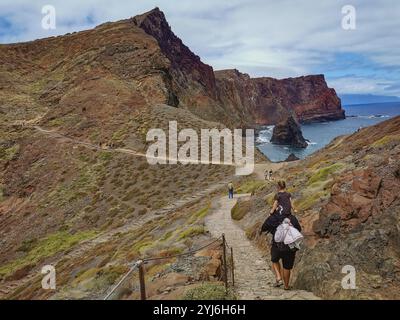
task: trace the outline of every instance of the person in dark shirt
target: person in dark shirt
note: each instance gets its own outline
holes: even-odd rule
[[[286,245],[282,243],[275,243],[274,237],[276,229],[272,234],[271,255],[272,267],[276,276],[276,282],[275,286],[279,287],[284,284],[284,290],[289,290],[289,283],[291,271],[294,265],[296,251],[292,250]],[[278,181],[278,192],[275,196],[273,205],[270,212],[271,215],[278,215],[282,217],[282,222],[284,218],[289,218],[293,227],[294,227],[301,232],[301,227],[296,217],[292,215],[292,209],[296,214],[297,212],[293,205],[291,194],[286,191],[286,183],[283,181]],[[282,260],[282,266],[281,268],[280,260]]]

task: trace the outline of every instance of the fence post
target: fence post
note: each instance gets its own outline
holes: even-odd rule
[[[140,288],[141,300],[146,300],[146,296],[145,281],[144,269],[144,265],[143,261],[140,261],[139,264],[139,274]]]
[[[228,290],[228,286],[227,271],[227,267],[226,250],[226,241],[224,233],[223,235],[222,233],[223,250],[223,258],[224,274],[223,274],[225,286],[226,290]]]
[[[234,269],[234,264],[233,253],[233,249],[231,246],[230,250],[231,248],[231,265],[232,281],[232,286],[236,285],[235,284]]]

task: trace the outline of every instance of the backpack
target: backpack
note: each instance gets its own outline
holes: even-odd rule
[[[283,243],[283,244],[288,246],[290,250],[296,250],[300,249],[300,244],[302,243],[303,239],[303,235],[294,227],[293,226],[289,218],[285,218],[282,223],[278,226],[274,235],[274,241],[278,244]]]
[[[283,221],[285,219],[285,215],[284,215],[279,212],[275,212],[275,213],[269,216],[264,222],[261,228],[261,233],[266,232],[264,233],[269,233],[273,234],[277,228]]]

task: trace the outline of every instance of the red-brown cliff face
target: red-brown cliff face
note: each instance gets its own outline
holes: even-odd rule
[[[170,84],[171,93],[170,91],[172,105],[177,106],[186,107],[198,114],[202,115],[207,114],[211,117],[214,110],[209,108],[217,101],[217,94],[215,78],[212,67],[201,62],[200,58],[191,51],[172,31],[163,13],[157,7],[154,10],[132,18],[132,22],[148,34],[156,39],[163,54],[171,63],[169,68],[165,70],[166,79]]]
[[[221,101],[225,106],[229,106],[237,112],[245,113],[248,121],[251,115],[251,121],[255,124],[263,125],[266,124],[274,124],[283,120],[293,111],[300,122],[322,121],[344,119],[344,111],[341,107],[341,103],[334,89],[328,88],[323,75],[311,75],[303,77],[283,79],[281,80],[265,77],[259,78],[251,78],[247,75],[235,70],[216,71],[217,84],[219,92],[219,97]]]
[[[170,66],[164,70],[170,104],[186,108],[198,115],[207,119],[218,120],[228,125],[252,126],[256,125],[273,124],[283,120],[294,111],[297,118],[300,122],[335,120],[344,118],[344,112],[341,108],[340,100],[337,96],[335,90],[328,88],[323,75],[313,75],[302,77],[279,80],[267,77],[259,78],[252,78],[236,70],[225,70],[213,72],[213,68],[205,64],[173,33],[163,13],[157,8],[149,12],[131,19],[134,24],[156,39],[162,53],[170,62]]]

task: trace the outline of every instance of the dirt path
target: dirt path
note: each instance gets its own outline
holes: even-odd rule
[[[286,291],[280,288],[273,288],[272,285],[275,281],[274,275],[270,269],[270,261],[263,257],[263,253],[251,243],[251,241],[246,237],[245,233],[231,218],[231,209],[235,204],[238,197],[250,197],[249,193],[242,195],[235,195],[236,199],[230,199],[226,196],[215,199],[211,209],[211,213],[206,217],[206,226],[212,235],[217,238],[224,232],[228,245],[233,246],[235,269],[235,290],[239,299],[286,300],[308,300],[319,299],[313,293],[301,290],[296,290]]]
[[[49,136],[56,139],[59,139],[65,142],[70,142],[79,145],[81,145],[89,149],[103,151],[107,152],[128,154],[129,155],[139,157],[144,157],[148,159],[152,159],[169,161],[171,159],[167,157],[153,157],[144,153],[132,149],[124,148],[111,148],[107,146],[100,146],[76,139],[67,136],[54,130],[45,129],[39,126],[31,126],[36,130],[41,133]],[[213,161],[212,163],[213,165],[236,166],[236,164]],[[189,160],[185,160],[179,159],[179,163],[191,163]],[[203,162],[200,160],[197,162],[200,164],[211,164],[208,162]]]
[[[258,180],[265,180],[265,172],[267,169],[273,171],[273,178],[277,180],[276,172],[284,167],[293,165],[298,161],[293,161],[291,162],[282,162],[272,163],[274,162],[267,163],[263,163],[255,164],[254,172]]]

